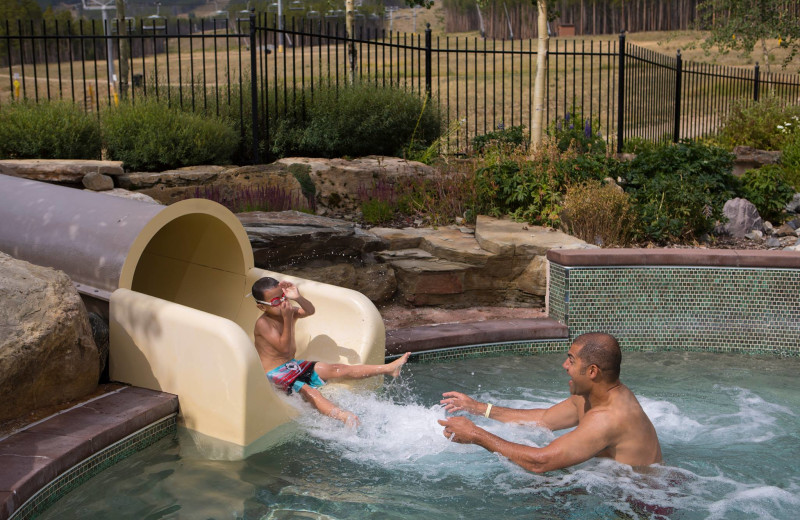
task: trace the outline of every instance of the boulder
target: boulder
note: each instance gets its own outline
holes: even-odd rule
[[[83,176],[82,183],[85,188],[92,191],[106,191],[114,188],[113,178],[107,175],[95,172],[93,172]]]
[[[369,264],[361,266],[348,263],[344,264],[337,264],[324,267],[295,267],[282,271],[286,274],[355,290],[365,295],[375,304],[385,303],[391,300],[395,293],[397,286],[394,270],[386,264]]]
[[[761,166],[779,163],[781,151],[773,151],[761,150],[746,146],[738,146],[734,148],[733,153],[735,155],[732,173],[737,176],[740,176],[749,170],[760,168]]]
[[[285,158],[278,160],[276,164],[282,164],[289,168],[296,177],[309,179],[315,189],[317,206],[337,212],[352,212],[359,208],[361,201],[359,194],[390,196],[396,192],[395,184],[406,179],[436,175],[436,169],[422,163],[394,157],[368,156],[351,160],[341,159],[307,158]]]
[[[315,261],[337,261],[341,262],[362,261],[366,254],[386,248],[386,242],[352,223],[320,216],[312,215],[296,211],[284,211],[282,212],[255,212],[241,213],[237,215],[246,230],[253,249],[256,267],[270,269],[279,269],[285,266],[310,264]]]
[[[800,213],[800,193],[795,193],[791,201],[786,204],[785,208],[787,212],[794,214]]]
[[[0,253],[0,325],[0,396],[0,421],[20,416],[34,409],[57,404],[82,397],[94,391],[98,384],[100,365],[98,350],[94,342],[87,312],[76,290],[67,275],[60,271],[31,264]]]
[[[723,207],[723,215],[729,220],[718,228],[718,232],[730,235],[739,238],[744,237],[753,230],[761,232],[763,227],[763,222],[755,206],[749,200],[738,198],[727,200]]]
[[[255,165],[240,167],[206,166],[193,166],[157,173],[143,172],[129,173],[118,178],[119,187],[148,195],[163,204],[170,204],[185,199],[199,196],[220,202],[235,199],[256,204],[277,204],[288,198],[295,199],[297,205],[306,205],[301,185],[285,165],[275,164]],[[270,188],[274,191],[264,192],[264,188]]]
[[[0,174],[15,176],[40,181],[56,183],[79,184],[85,176],[91,173],[113,176],[118,176],[124,173],[121,161],[79,160],[44,159],[21,159],[19,160],[0,160]]]

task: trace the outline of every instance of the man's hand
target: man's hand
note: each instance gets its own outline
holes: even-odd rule
[[[453,417],[439,421],[437,422],[444,427],[443,435],[451,441],[466,444],[473,444],[478,437],[480,431],[483,431],[475,425],[472,421],[465,417]]]
[[[284,294],[288,298],[286,299],[295,300],[300,297],[299,291],[296,286],[292,283],[288,281],[281,281],[278,286],[282,289]]]
[[[440,402],[440,404],[444,405],[447,412],[452,413],[463,410],[474,415],[482,415],[485,410],[485,406],[479,402],[462,393],[453,391],[449,392],[443,393],[443,398]]]

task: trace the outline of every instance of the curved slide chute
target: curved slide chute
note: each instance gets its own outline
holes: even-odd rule
[[[294,281],[317,309],[315,316],[297,322],[298,357],[349,364],[382,364],[384,359],[385,331],[381,317],[370,300],[358,292],[326,284],[290,277],[255,268],[252,250],[246,232],[234,214],[215,202],[192,198],[167,207],[2,175],[0,177],[0,250],[20,259],[61,270],[69,275],[89,307],[108,317],[110,328],[109,374],[112,380],[179,395],[181,424],[209,457],[235,459],[263,450],[268,432],[290,420],[296,412],[277,395],[267,381],[252,343],[252,330],[259,313],[250,294],[251,284],[264,275]],[[379,384],[379,377],[359,383],[373,388]]]

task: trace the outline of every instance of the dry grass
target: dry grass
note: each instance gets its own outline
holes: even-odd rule
[[[535,68],[536,41],[483,41],[474,34],[448,35],[434,33],[433,47],[447,51],[434,54],[432,95],[441,103],[447,122],[458,122],[462,127],[454,145],[457,150],[467,150],[468,138],[503,126],[530,125],[532,106],[531,92]],[[616,57],[606,55],[615,50],[618,37],[609,35],[576,39],[552,38],[550,48],[547,117],[549,121],[577,107],[586,115],[600,118],[601,134],[608,136],[616,133]],[[216,99],[215,87],[220,85],[223,98],[229,81],[238,83],[239,60],[248,74],[250,53],[236,37],[217,40],[209,39],[195,41],[192,53],[184,41],[179,49],[176,39],[169,40],[169,53],[133,60],[131,73],[158,79],[158,86],[184,87],[184,96],[191,96],[192,81],[210,86],[209,95]],[[417,34],[396,34],[382,41],[387,47],[359,46],[361,79],[381,85],[392,83],[419,91],[425,89],[423,53],[391,48],[387,44],[424,46],[423,21],[432,21],[434,31],[443,27],[442,10],[436,7],[431,10],[417,9]],[[79,63],[43,66],[25,66],[24,95],[29,98],[64,97],[95,107],[108,105],[112,99],[105,61]],[[338,77],[342,83],[346,76],[346,48],[342,45],[326,47],[287,47],[284,52],[259,57],[259,77],[265,77],[271,91],[291,95],[291,88],[309,87],[316,78]],[[646,88],[631,89],[626,105],[650,138],[655,139],[672,132],[672,78],[643,68],[638,78]],[[697,45],[704,34],[693,32],[628,34],[629,43],[672,57],[680,47],[684,61],[751,68],[755,58],[743,59],[732,54],[709,55]],[[684,88],[691,98],[684,101],[685,113],[681,135],[697,135],[714,129],[719,123],[720,106],[712,107],[708,113],[690,112],[700,99],[715,95],[719,103],[727,103],[726,99],[749,94],[712,80],[691,85],[686,79]],[[23,72],[19,66],[0,71],[0,104],[9,102],[12,92],[10,75]],[[411,9],[402,9],[396,12],[395,29],[411,31]],[[583,52],[593,52],[595,56],[578,56]],[[73,75],[81,80],[69,81]]]

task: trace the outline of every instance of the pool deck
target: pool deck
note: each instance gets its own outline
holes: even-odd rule
[[[155,422],[178,412],[178,396],[136,387],[126,386],[69,408],[0,438],[0,520],[6,520],[53,480],[89,457]],[[454,323],[405,328],[388,331],[386,341],[386,356],[393,356],[407,351],[415,353],[458,346],[523,340],[562,339],[568,335],[565,326],[549,318],[491,320],[468,323]]]

